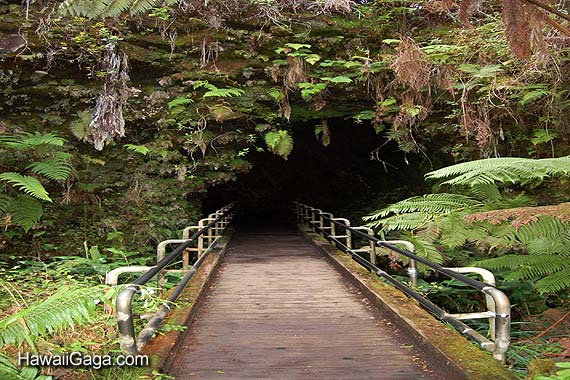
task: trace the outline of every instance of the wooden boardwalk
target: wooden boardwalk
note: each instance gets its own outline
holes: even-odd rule
[[[201,307],[195,320],[191,323],[182,343],[174,353],[167,372],[178,380],[195,379],[381,379],[389,380],[440,379],[444,377],[427,371],[421,358],[416,357],[408,340],[396,335],[390,322],[382,318],[358,291],[350,287],[342,277],[322,255],[298,232],[292,229],[267,228],[263,230],[238,231],[230,246],[223,265]]]

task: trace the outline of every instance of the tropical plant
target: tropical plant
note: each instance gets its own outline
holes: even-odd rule
[[[235,97],[240,96],[244,94],[244,90],[235,87],[219,88],[205,80],[197,81],[193,82],[193,89],[205,88],[207,91],[203,94],[203,98],[214,97],[225,97],[223,98],[231,97]]]
[[[280,156],[286,160],[293,149],[293,140],[290,134],[285,130],[279,130],[277,131],[271,131],[266,133],[264,137],[267,146],[271,152]]]
[[[95,18],[116,17],[128,11],[129,15],[134,15],[146,12],[165,3],[161,0],[76,0],[67,0],[59,5],[59,12],[64,15],[78,16],[90,18]],[[166,5],[175,5],[179,0],[166,0]]]
[[[542,293],[553,293],[570,288],[570,223],[547,216],[543,216],[536,221],[523,226],[518,229],[512,229],[508,235],[506,245],[515,246],[524,246],[528,255],[507,254],[497,257],[475,262],[476,265],[495,270],[509,270],[507,280],[538,279],[535,284],[538,291]]]
[[[541,181],[549,177],[554,176],[558,177],[565,176],[570,176],[570,156],[565,157],[542,159],[533,159],[513,157],[493,158],[472,161],[458,164],[443,168],[426,174],[426,179],[446,179],[442,184],[471,186],[483,184],[506,183],[514,183],[527,184],[533,181]]]
[[[44,337],[71,327],[77,324],[85,324],[92,321],[96,311],[97,304],[108,297],[105,291],[107,287],[99,285],[90,287],[76,286],[63,286],[60,290],[43,301],[37,302],[19,311],[0,321],[0,347],[7,345],[21,345],[24,341],[35,351],[35,340],[39,337]]]
[[[526,184],[552,177],[567,177],[570,173],[570,157],[552,159],[496,158],[467,162],[443,168],[426,174],[426,178],[433,178],[443,180],[440,185],[448,185],[467,194],[453,193],[437,193],[409,198],[384,208],[364,218],[368,225],[379,230],[383,234],[392,231],[402,231],[408,240],[414,239],[420,248],[417,252],[427,257],[431,254],[424,249],[437,245],[449,250],[458,249],[467,244],[500,256],[477,261],[476,265],[497,270],[508,270],[507,278],[511,280],[535,280],[536,289],[542,293],[554,293],[570,288],[570,221],[569,204],[529,207],[533,203],[523,194],[512,197],[503,197],[497,184]]]
[[[381,231],[385,233],[392,230],[413,230],[422,227],[424,224],[438,216],[444,215],[470,207],[481,206],[481,202],[475,199],[465,195],[448,193],[438,193],[412,197],[391,205],[363,218],[364,220],[369,222],[368,226],[375,228],[382,227]]]
[[[4,215],[5,225],[15,224],[27,231],[40,219],[43,213],[43,207],[40,201],[53,202],[50,196],[40,179],[55,181],[64,181],[69,177],[72,171],[71,155],[64,151],[65,140],[54,134],[24,133],[19,135],[8,134],[0,136],[0,151],[9,152],[16,156],[22,156],[27,159],[34,158],[40,159],[31,163],[25,168],[37,176],[24,175],[15,171],[7,171],[0,173],[0,180],[12,187],[11,193],[6,187],[0,186],[0,215]],[[12,169],[20,170],[19,166]]]

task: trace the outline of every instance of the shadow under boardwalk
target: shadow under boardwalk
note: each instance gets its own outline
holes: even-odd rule
[[[329,262],[295,229],[266,227],[262,229],[239,230],[230,245],[225,260],[204,301],[170,362],[167,372],[178,380],[195,379],[382,379],[389,380],[436,379],[442,378],[426,370],[422,359],[414,355],[410,341],[396,334],[390,322],[382,318],[356,289],[351,288]]]

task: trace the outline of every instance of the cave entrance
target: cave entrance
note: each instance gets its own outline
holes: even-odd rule
[[[329,121],[330,143],[326,148],[316,137],[313,125],[296,125],[291,129],[294,141],[294,148],[287,160],[268,152],[250,152],[247,156],[253,167],[249,172],[238,176],[237,180],[210,188],[203,204],[203,212],[208,213],[232,201],[239,202],[241,212],[254,219],[282,219],[287,212],[289,201],[299,201],[341,215],[347,215],[356,210],[363,211],[376,208],[383,194],[398,192],[401,198],[413,193],[418,184],[423,186],[421,162],[412,162],[411,158],[404,155],[393,142],[388,142],[385,136],[376,133],[370,124],[358,124],[342,119],[333,119]]]

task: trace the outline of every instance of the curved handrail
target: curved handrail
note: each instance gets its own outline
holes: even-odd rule
[[[231,203],[214,213],[215,218],[206,218],[210,222],[204,226],[200,222],[200,229],[163,258],[155,265],[126,287],[118,294],[116,302],[116,311],[120,340],[120,345],[122,352],[128,355],[137,355],[152,336],[172,306],[203,261],[207,252],[199,255],[198,259],[186,273],[163,304],[136,338],[135,333],[132,306],[134,296],[139,292],[140,287],[155,277],[203,235],[211,230],[215,230],[215,235],[207,234],[207,239],[217,235],[221,235],[228,225],[233,215],[232,209],[235,204]]]
[[[293,202],[296,208],[296,213],[299,219],[328,239],[334,241],[338,247],[370,271],[385,279],[394,286],[418,302],[440,319],[450,324],[469,338],[477,342],[485,349],[492,351],[494,359],[504,362],[506,353],[510,345],[510,323],[511,317],[510,302],[508,298],[503,292],[492,285],[475,280],[460,273],[455,269],[447,268],[394,245],[403,242],[399,241],[387,241],[380,239],[357,227],[351,227],[349,222],[341,218],[336,218],[331,214],[298,202]],[[415,262],[423,264],[439,273],[446,275],[482,292],[493,301],[494,305],[487,313],[479,313],[486,318],[490,317],[494,320],[492,342],[488,339],[462,322],[455,315],[450,314],[395,278],[376,266],[376,262],[371,262],[356,254],[351,245],[352,234],[368,240],[376,246],[381,246],[408,258],[413,265],[415,275]],[[335,236],[337,226],[345,230],[345,235]],[[329,231],[323,227],[325,221],[330,223]],[[341,237],[344,242],[336,238]]]

